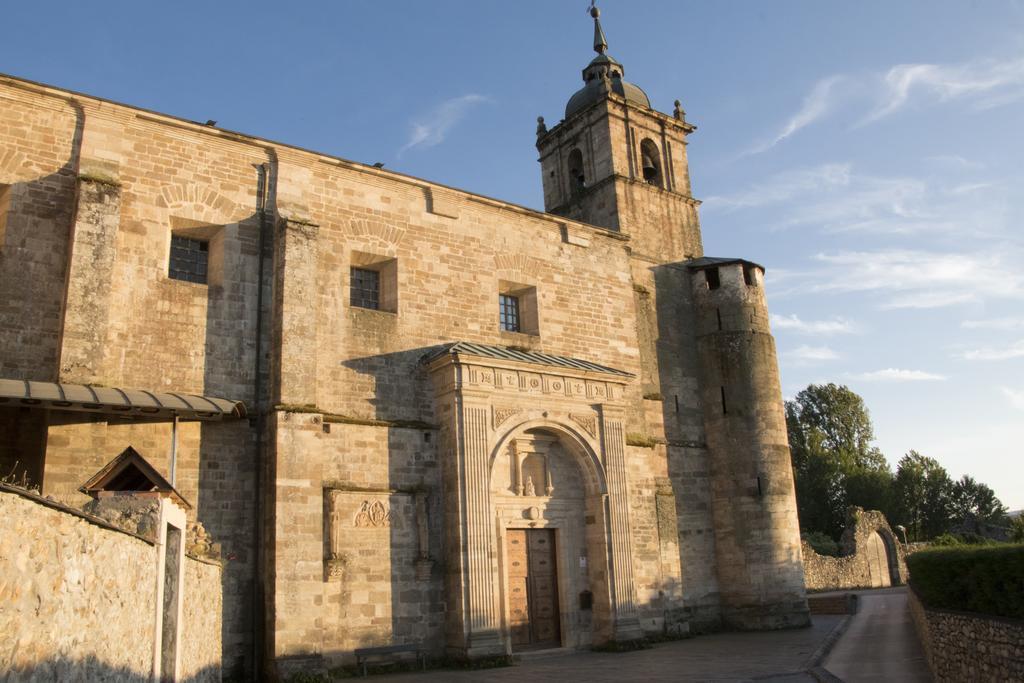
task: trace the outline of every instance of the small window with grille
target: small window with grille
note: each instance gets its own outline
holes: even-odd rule
[[[499,320],[501,331],[517,332],[521,332],[520,317],[520,302],[519,297],[505,294],[499,294]]]
[[[508,333],[535,336],[540,334],[537,291],[536,286],[500,280],[498,290],[499,332],[503,334]],[[519,340],[512,343],[518,343],[524,340]]]
[[[350,283],[350,304],[355,307],[380,310],[380,273],[374,270],[352,267]]]
[[[170,278],[206,285],[208,276],[209,245],[207,241],[172,235],[171,242],[168,274]]]

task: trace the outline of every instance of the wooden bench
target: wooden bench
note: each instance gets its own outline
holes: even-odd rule
[[[357,667],[361,668],[363,677],[367,676],[367,659],[371,657],[389,655],[410,652],[415,652],[417,661],[425,672],[426,668],[426,651],[418,644],[396,644],[398,645],[364,648],[359,648],[354,651],[357,661]]]

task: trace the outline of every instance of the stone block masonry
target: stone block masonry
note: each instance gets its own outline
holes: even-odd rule
[[[0,679],[5,681],[106,680],[149,680],[153,665],[155,632],[157,552],[152,542],[110,527],[100,520],[7,487],[0,487],[0,624]],[[184,602],[179,675],[181,681],[220,681],[221,573],[220,566],[187,558],[183,589]]]
[[[621,64],[602,54],[583,71],[587,82],[564,121],[538,134],[546,213],[386,170],[0,75],[0,377],[221,397],[244,403],[247,420],[196,414],[192,423],[63,401],[0,404],[0,466],[14,467],[61,503],[81,504],[80,484],[127,446],[134,446],[194,506],[182,523],[200,522],[223,550],[222,667],[230,677],[274,679],[351,663],[356,648],[415,643],[436,657],[485,658],[535,646],[579,647],[734,624],[754,628],[789,626],[807,621],[797,522],[778,375],[759,266],[735,259],[710,260],[724,287],[715,293],[694,264],[706,265],[685,147],[695,128],[681,113],[659,114],[635,85],[623,91]],[[184,629],[214,629],[212,618],[185,596]],[[499,302],[515,299],[518,323],[499,319]],[[211,652],[182,657],[186,667],[203,667]],[[176,468],[169,476],[172,433]]]

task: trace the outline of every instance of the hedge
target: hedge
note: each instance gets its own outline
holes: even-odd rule
[[[910,585],[926,607],[979,613],[1020,619],[1024,619],[1024,544],[1011,545],[937,548],[920,551],[907,556],[906,561],[910,576]]]

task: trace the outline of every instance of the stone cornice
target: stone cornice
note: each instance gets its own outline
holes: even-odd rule
[[[497,395],[546,398],[590,402],[618,402],[622,400],[624,386],[634,378],[594,371],[578,371],[559,366],[548,366],[495,359],[445,355],[437,358],[426,367],[435,377],[436,394],[458,391],[470,397],[483,398]],[[443,377],[445,371],[451,372]]]

